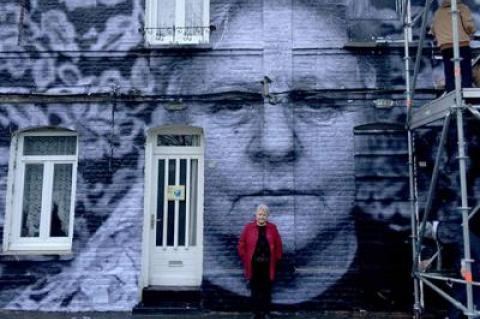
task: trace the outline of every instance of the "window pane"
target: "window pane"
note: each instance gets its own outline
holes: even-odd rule
[[[50,235],[52,237],[68,237],[71,200],[72,182],[72,172],[73,164],[54,164],[54,176],[52,198],[51,216]]]
[[[168,213],[167,238],[167,246],[173,246],[174,244],[174,234],[175,214],[175,201],[168,201]]]
[[[157,146],[199,146],[200,144],[200,139],[199,135],[159,135],[158,138],[157,142]]]
[[[203,22],[203,0],[185,0],[185,17],[186,35],[202,35],[203,31],[202,27],[204,27]]]
[[[175,6],[176,0],[157,0],[158,5],[157,6],[157,26],[156,24],[157,32],[157,39],[162,40],[166,37],[173,36],[173,28],[175,24]]]
[[[43,164],[26,164],[25,169],[23,200],[22,218],[21,237],[39,237],[39,232],[41,211],[42,197],[43,175]]]
[[[179,212],[178,245],[181,246],[185,246],[186,226],[186,200],[180,200],[179,203]],[[180,162],[180,185],[186,185],[186,168],[187,160],[185,159],[181,159]],[[187,198],[188,194],[185,194],[185,199]],[[187,192],[187,190],[184,191]]]
[[[196,245],[197,227],[197,192],[198,184],[197,186],[198,180],[198,160],[192,159],[191,163],[190,178],[190,214],[189,218],[190,222],[189,236],[190,240],[189,245],[194,246]]]
[[[25,136],[24,141],[24,149],[23,151],[24,155],[76,155],[77,136]]]
[[[352,3],[351,14],[352,18],[357,19],[380,19],[384,20],[389,19],[398,19],[399,15],[401,12],[401,0],[361,0],[357,0]]]
[[[168,200],[168,215],[167,220],[168,218],[167,231],[167,246],[173,246],[174,244],[174,236],[175,214],[175,202],[174,200],[170,200],[169,202]],[[169,168],[168,185],[175,185],[175,173],[176,161],[174,160],[169,160]]]
[[[165,179],[165,160],[158,160],[158,164],[157,199],[157,204],[156,227],[156,246],[163,246],[163,226],[164,204],[164,197],[165,189],[164,185]]]
[[[172,28],[175,24],[175,4],[176,0],[158,0],[157,12],[158,16],[158,27],[165,27]]]

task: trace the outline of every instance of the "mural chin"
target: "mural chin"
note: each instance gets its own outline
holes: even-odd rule
[[[253,220],[256,206],[260,203],[265,203],[270,209],[269,221],[277,225],[283,241],[284,255],[278,269],[273,292],[273,302],[283,304],[296,304],[308,301],[319,296],[340,281],[348,272],[357,252],[357,238],[351,213],[351,204],[342,203],[342,199],[333,195],[338,191],[310,191],[294,188],[295,190],[283,189],[277,190],[265,189],[250,193],[246,191],[239,195],[223,196],[212,198],[207,195],[206,202],[207,211],[221,211],[220,206],[230,207],[222,220],[210,215],[206,216],[206,224],[222,233],[214,236],[208,235],[209,247],[220,247],[215,254],[216,258],[209,260],[209,265],[205,272],[205,279],[218,287],[242,296],[250,296],[236,250],[238,239],[242,225]]]
[[[328,228],[332,228],[331,223],[322,223],[325,217],[332,214],[328,209],[325,201],[320,192],[312,191],[290,190],[265,190],[251,194],[241,195],[231,203],[231,207],[228,213],[229,216],[244,215],[244,221],[248,219],[259,203],[264,203],[271,208],[272,213],[269,217],[270,221],[276,224],[279,230],[284,236],[283,242],[285,254],[292,253],[297,249],[304,249],[316,236],[316,234],[324,232]],[[298,225],[302,225],[301,231],[295,231]]]
[[[272,297],[274,303],[285,304],[296,304],[308,301],[321,295],[337,283],[348,273],[357,253],[357,238],[353,229],[353,220],[347,220],[334,231],[319,233],[302,248],[298,249],[288,246],[288,242],[294,243],[295,239],[289,238],[287,234],[283,236],[285,251],[283,259],[280,263],[275,282]],[[249,296],[247,285],[237,258],[232,257],[228,252],[228,256],[224,255],[214,259],[209,268],[205,270],[205,279],[216,286],[242,296]],[[225,252],[233,248],[233,243],[237,241],[239,236],[232,235],[217,236],[213,239],[212,246],[225,247]],[[288,216],[283,220],[289,220]]]

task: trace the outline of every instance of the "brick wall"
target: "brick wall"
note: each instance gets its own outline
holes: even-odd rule
[[[139,301],[146,132],[169,123],[203,127],[206,144],[205,150],[204,305],[212,308],[233,309],[242,305],[248,292],[236,251],[236,242],[243,225],[252,219],[256,205],[265,201],[272,209],[271,220],[277,224],[284,240],[285,256],[280,265],[273,298],[282,307],[345,309],[371,308],[386,309],[408,307],[409,293],[408,213],[405,209],[406,191],[404,154],[405,145],[398,136],[381,136],[388,156],[371,158],[378,146],[376,137],[370,136],[364,141],[354,135],[354,128],[360,125],[380,122],[403,123],[402,78],[403,63],[400,52],[346,51],[343,46],[350,40],[352,22],[348,13],[349,1],[211,1],[211,22],[215,27],[209,48],[150,49],[144,45],[140,29],[143,25],[143,0],[68,0],[60,3],[44,1],[29,2],[26,8],[22,34],[18,26],[21,9],[16,1],[7,2],[0,10],[0,173],[0,234],[4,228],[6,187],[10,144],[13,133],[26,128],[51,125],[75,130],[79,136],[79,160],[72,256],[0,257],[0,306],[7,309],[76,310],[129,310]],[[421,86],[431,89],[438,64],[426,64],[419,80]],[[387,110],[374,109],[373,102],[376,98],[392,98],[397,106]],[[262,97],[264,76],[271,80],[268,97]],[[181,111],[169,111],[171,104],[183,106]],[[418,101],[430,100],[434,95],[425,94]]]

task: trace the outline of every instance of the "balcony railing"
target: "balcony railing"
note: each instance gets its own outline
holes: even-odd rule
[[[156,28],[152,27],[146,27],[145,32],[147,39],[150,43],[155,44],[203,44],[209,42],[210,26],[178,27],[174,26],[172,27],[160,27]]]

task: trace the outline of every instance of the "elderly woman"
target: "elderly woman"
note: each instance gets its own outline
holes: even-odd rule
[[[252,222],[245,225],[238,244],[238,252],[243,262],[245,275],[250,282],[252,304],[254,305],[255,318],[264,318],[268,314],[271,298],[271,284],[275,277],[275,270],[277,262],[281,259],[282,253],[282,241],[276,226],[272,223],[268,222],[269,209],[266,205],[261,204],[257,207],[256,214],[256,219]]]

